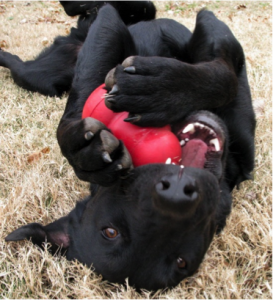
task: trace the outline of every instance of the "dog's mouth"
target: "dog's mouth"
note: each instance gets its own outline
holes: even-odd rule
[[[196,114],[185,121],[182,125],[179,130],[175,130],[177,138],[179,139],[182,150],[182,156],[179,162],[181,166],[189,167],[202,168],[207,168],[209,164],[210,158],[220,158],[222,157],[225,139],[224,134],[222,129],[217,121],[206,114]],[[165,162],[167,163],[171,163],[170,159]]]

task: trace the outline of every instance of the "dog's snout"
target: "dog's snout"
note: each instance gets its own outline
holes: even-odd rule
[[[198,184],[194,178],[188,175],[184,174],[181,176],[175,175],[163,176],[155,186],[155,191],[154,204],[162,213],[167,214],[172,214],[181,216],[190,214],[194,211],[197,206],[199,202]]]
[[[186,175],[183,175],[180,179],[180,177],[176,175],[173,175],[169,176],[164,176],[156,185],[156,191],[159,196],[165,199],[170,201],[174,201],[179,203],[182,201],[187,201],[191,202],[195,201],[198,197],[198,190],[196,182],[194,178]]]
[[[193,200],[198,196],[197,189],[197,188],[194,182],[187,182],[183,185],[183,181],[181,185],[180,184],[177,180],[173,180],[173,178],[167,179],[163,178],[156,186],[156,190],[159,195],[167,199],[171,200],[175,198],[179,201],[180,200],[188,200],[192,201]]]

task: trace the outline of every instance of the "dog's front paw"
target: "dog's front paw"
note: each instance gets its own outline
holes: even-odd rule
[[[58,129],[58,141],[63,153],[67,158],[69,162],[73,167],[77,176],[82,180],[106,186],[111,184],[121,176],[125,176],[132,167],[132,162],[130,154],[122,142],[117,139],[106,127],[104,124],[97,120],[89,117],[82,120],[71,122],[67,124],[61,122]]]
[[[126,121],[142,126],[162,126],[170,123],[177,113],[173,113],[172,105],[176,95],[177,90],[174,85],[172,78],[175,74],[172,70],[173,62],[166,58],[152,57],[147,57],[131,56],[124,60],[122,64],[111,70],[106,77],[105,82],[108,93],[105,99],[105,103],[107,107],[116,112],[127,111],[130,113]]]

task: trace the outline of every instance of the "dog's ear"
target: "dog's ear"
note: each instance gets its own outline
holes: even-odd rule
[[[38,223],[32,223],[21,227],[17,229],[8,235],[5,239],[5,241],[18,241],[26,239],[31,240],[32,242],[42,248],[43,243],[47,241],[47,242],[51,243],[50,251],[55,252],[59,249],[65,251],[69,247],[70,239],[68,234],[68,230],[69,216],[67,216],[45,226]]]

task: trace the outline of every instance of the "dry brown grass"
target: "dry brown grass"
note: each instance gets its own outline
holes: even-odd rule
[[[68,262],[63,258],[51,256],[47,251],[42,252],[27,241],[6,244],[3,237],[19,226],[31,222],[48,223],[68,213],[79,198],[86,194],[87,185],[77,180],[71,168],[61,154],[55,138],[56,127],[64,109],[66,98],[50,98],[23,90],[14,84],[7,70],[0,68],[0,126],[1,130],[0,171],[0,298],[169,298],[261,298],[272,299],[271,266],[272,237],[271,232],[271,191],[272,187],[271,152],[272,119],[271,96],[272,81],[271,54],[272,7],[270,2],[222,2],[200,1],[198,2],[157,2],[159,10],[158,16],[171,17],[186,25],[192,30],[194,26],[196,11],[205,6],[212,10],[222,20],[228,24],[245,49],[249,79],[254,103],[257,113],[256,150],[256,167],[253,181],[244,183],[239,191],[234,191],[234,199],[233,210],[225,229],[213,242],[198,272],[170,291],[158,291],[155,295],[148,292],[137,293],[133,288],[116,285],[103,281],[89,269],[76,262]],[[56,35],[66,33],[76,20],[66,16],[57,2],[17,2],[0,1],[0,42],[2,47],[26,60],[32,58],[39,53],[46,43],[50,43]]]

